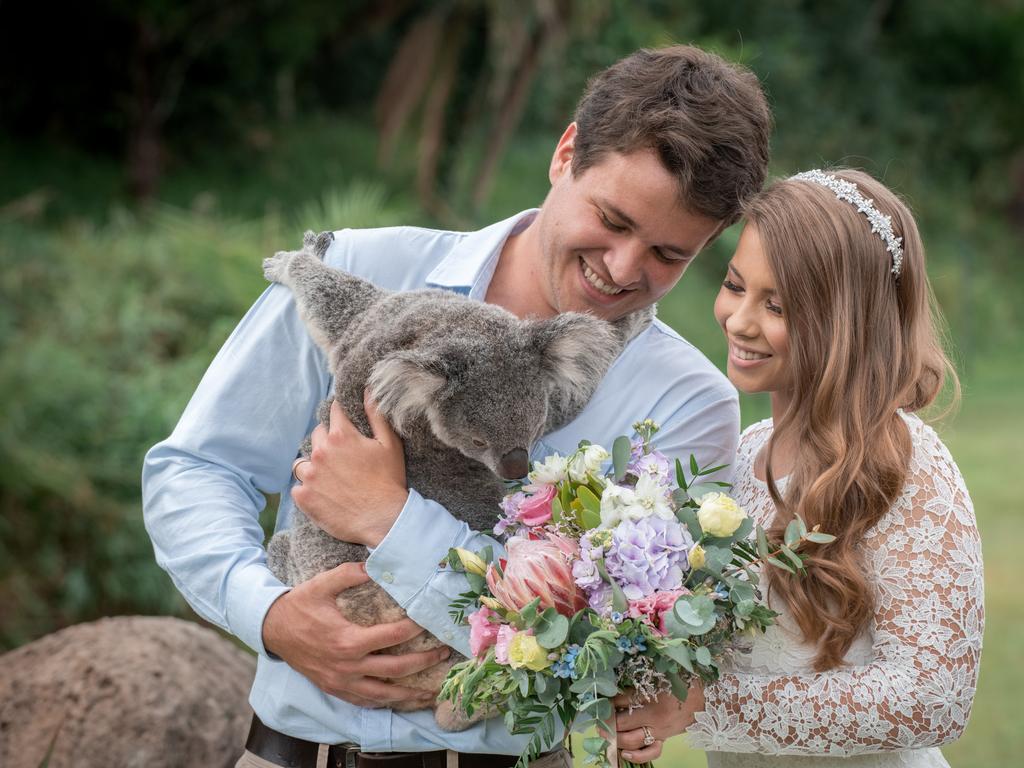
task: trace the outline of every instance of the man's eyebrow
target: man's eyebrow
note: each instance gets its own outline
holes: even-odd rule
[[[632,229],[638,228],[635,221],[619,208],[611,203],[605,202],[604,206],[616,219],[620,220],[623,224]],[[659,245],[663,250],[668,251],[685,259],[692,258],[693,254],[688,250],[671,245]]]

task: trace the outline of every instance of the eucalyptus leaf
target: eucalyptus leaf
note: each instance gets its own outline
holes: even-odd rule
[[[717,576],[721,574],[723,569],[732,562],[732,550],[727,547],[706,545],[704,548],[705,552],[705,563],[704,568]]]
[[[470,587],[474,592],[479,593],[483,592],[486,585],[486,581],[484,577],[474,573],[467,572],[464,574]]]
[[[836,537],[833,535],[815,531],[811,531],[806,534],[806,539],[812,542],[822,544],[827,544],[835,541]]]
[[[681,702],[685,702],[688,694],[688,687],[678,674],[674,673],[671,673],[667,675],[670,685],[672,694]]]
[[[619,436],[614,440],[612,448],[613,472],[613,477],[615,482],[621,482],[625,477],[632,452],[632,447],[630,439],[625,436]]]
[[[806,535],[808,531],[805,521],[798,515],[796,515],[795,518],[798,523],[800,533],[802,537]]]
[[[569,630],[569,620],[564,616],[549,608],[541,617],[535,627],[535,636],[538,643],[544,648],[550,650],[560,647],[566,640]],[[549,610],[554,615],[549,615]]]
[[[767,562],[772,565],[788,572],[795,575],[796,572],[793,567],[779,559],[776,557],[772,556],[767,558]]]
[[[705,633],[713,627],[716,621],[714,602],[709,597],[702,595],[695,596],[691,595],[681,597],[676,601],[672,613],[686,626],[691,635],[700,635]]]
[[[699,541],[702,537],[703,533],[696,514],[695,510],[690,507],[681,507],[676,510],[676,516],[678,520],[684,524],[695,541]]]
[[[695,654],[696,660],[700,665],[707,667],[712,666],[712,655],[708,648],[704,646],[700,646],[696,648]]]
[[[787,546],[783,545],[780,549],[781,553],[785,556],[796,569],[803,570],[804,566],[801,558],[792,550]]]
[[[783,539],[786,546],[792,547],[796,545],[800,538],[800,522],[795,518],[790,521],[785,530]]]
[[[761,525],[756,525],[756,533],[757,549],[759,556],[763,559],[767,559],[770,551],[766,535],[764,530]]]

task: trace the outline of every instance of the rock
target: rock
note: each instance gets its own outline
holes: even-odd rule
[[[254,658],[215,632],[183,620],[164,617],[116,617],[70,627],[0,656],[0,766],[7,768],[111,768],[170,768],[176,766],[231,768],[241,754],[251,715],[247,698],[256,667]]]

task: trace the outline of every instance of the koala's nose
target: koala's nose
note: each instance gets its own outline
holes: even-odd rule
[[[529,469],[528,453],[525,449],[517,448],[506,453],[501,459],[499,464],[499,468],[502,478],[508,480],[514,480],[522,478],[528,473]]]

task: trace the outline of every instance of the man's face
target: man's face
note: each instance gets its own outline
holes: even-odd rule
[[[541,262],[536,273],[537,287],[553,313],[571,311],[588,312],[607,320],[615,320],[659,300],[673,287],[694,257],[719,230],[719,221],[688,212],[679,201],[677,182],[650,149],[627,154],[611,153],[575,178],[570,169],[576,127],[571,125],[557,146],[550,169],[551,187],[537,220]]]

